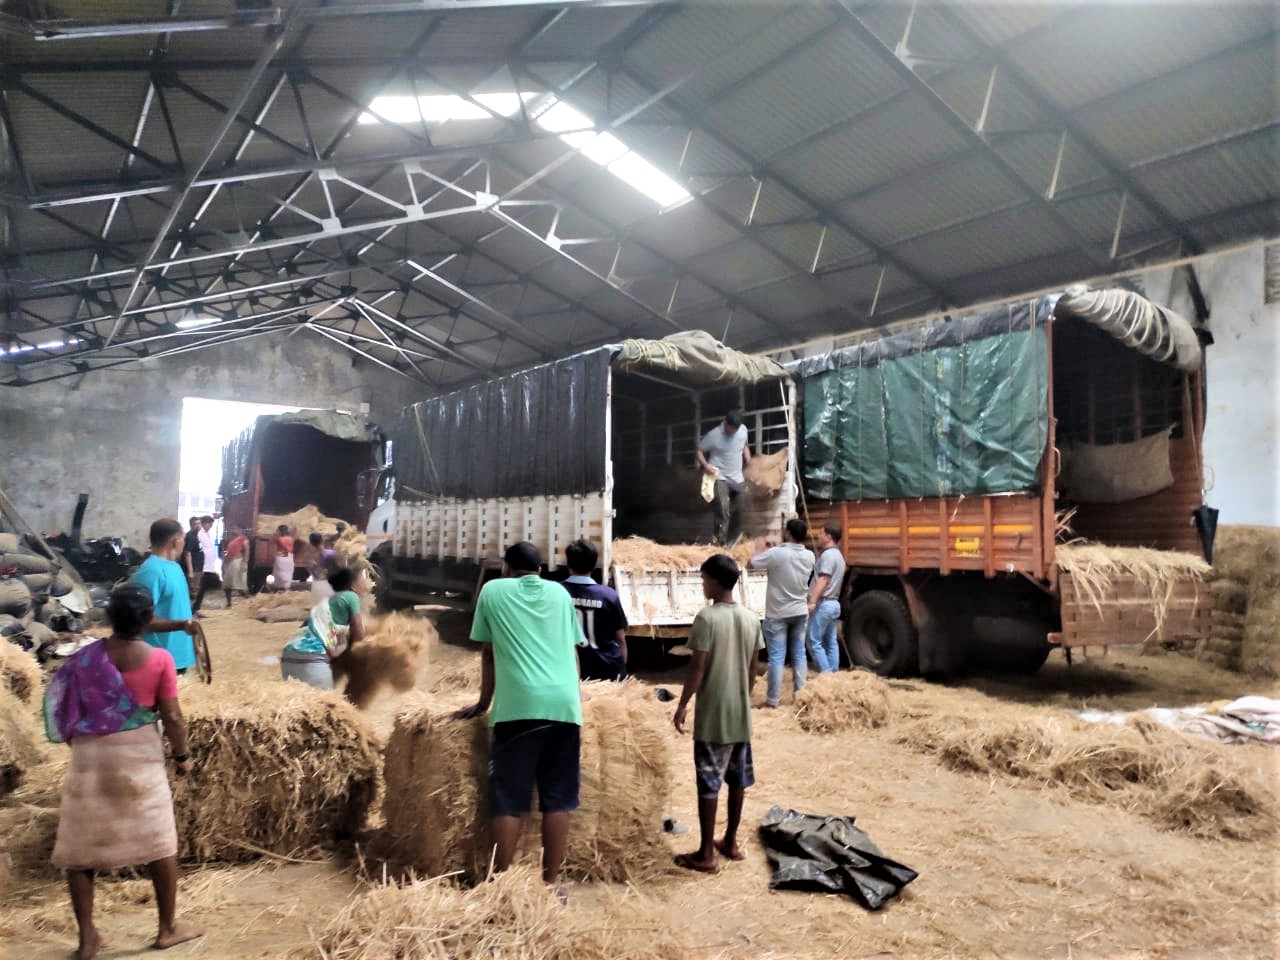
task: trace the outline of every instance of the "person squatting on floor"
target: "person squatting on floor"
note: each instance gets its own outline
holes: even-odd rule
[[[582,708],[576,652],[581,630],[570,595],[560,584],[540,578],[541,556],[533,544],[521,541],[506,549],[502,578],[485,584],[477,600],[470,638],[483,645],[480,700],[454,714],[457,720],[471,719],[488,712],[492,731],[489,784],[496,871],[508,870],[516,856],[523,817],[530,812],[535,783],[542,815],[542,878],[549,885],[557,884],[567,849],[570,813],[579,806]]]
[[[768,658],[767,684],[765,707],[775,708],[780,704],[784,664],[790,659],[793,673],[793,694],[802,690],[807,678],[806,636],[808,627],[808,594],[816,559],[806,545],[808,530],[803,520],[793,519],[785,523],[782,544],[771,548],[763,541],[757,542],[756,553],[750,560],[750,568],[765,570],[767,574],[766,607],[763,627]]]
[[[626,639],[627,618],[615,589],[597,583],[592,576],[598,562],[598,552],[593,545],[584,539],[579,539],[564,549],[570,575],[564,582],[578,616],[581,629],[578,651],[580,673],[583,680],[621,681],[628,676]]]
[[[50,741],[70,743],[71,761],[63,783],[53,863],[64,870],[79,931],[76,960],[91,960],[106,944],[93,921],[94,873],[146,864],[154,887],[159,918],[154,948],[164,949],[202,936],[198,929],[175,920],[175,907],[178,876],[176,823],[158,719],[172,748],[175,774],[181,778],[192,772],[185,722],[179,705],[177,672],[170,652],[143,641],[143,634],[154,621],[152,594],[139,582],[119,586],[108,599],[107,614],[113,633],[78,650],[60,667],[45,690],[45,727]],[[159,521],[173,524],[174,555],[181,551],[182,528],[174,521]]]
[[[837,637],[837,625],[840,615],[840,597],[846,573],[846,563],[840,548],[842,530],[838,524],[828,524],[818,534],[820,552],[808,598],[808,633],[809,649],[818,673],[837,671],[840,666],[840,654]]]
[[[705,873],[718,871],[716,852],[736,862],[745,858],[736,841],[746,791],[754,782],[751,742],[752,727],[750,700],[758,670],[758,653],[764,646],[760,624],[755,615],[734,602],[734,591],[741,573],[736,563],[727,555],[717,554],[707,559],[701,567],[704,596],[713,603],[699,612],[693,622],[689,644],[693,656],[673,722],[677,732],[684,734],[689,701],[696,696],[693,736],[701,845],[697,851],[675,857],[678,866]],[[728,819],[724,836],[717,842],[714,837],[718,798],[722,784],[728,786]]]

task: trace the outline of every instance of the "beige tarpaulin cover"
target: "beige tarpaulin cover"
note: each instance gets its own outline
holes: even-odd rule
[[[1124,289],[1089,290],[1083,286],[1068,287],[1055,306],[1055,317],[1071,316],[1093,324],[1130,347],[1160,362],[1170,364],[1184,371],[1193,372],[1200,368],[1202,356],[1199,340],[1190,322],[1172,310],[1155,304],[1138,294]]]
[[[623,342],[613,362],[614,367],[624,371],[640,369],[661,369],[694,379],[702,386],[712,383],[749,384],[789,377],[788,371],[771,359],[742,353],[726,346],[704,331],[688,331],[674,334],[661,340],[630,339]]]

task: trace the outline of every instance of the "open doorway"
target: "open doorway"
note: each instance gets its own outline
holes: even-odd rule
[[[296,406],[270,405],[192,397],[184,397],[182,409],[180,448],[181,454],[177,511],[176,518],[185,526],[190,516],[214,515],[222,472],[222,449],[228,442],[253,423],[258,416],[283,413],[301,409]],[[222,520],[217,518],[212,533],[216,543],[222,540]]]

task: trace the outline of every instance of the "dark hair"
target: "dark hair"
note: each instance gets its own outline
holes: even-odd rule
[[[328,583],[335,592],[339,592],[350,589],[355,581],[356,575],[352,569],[345,567],[339,567],[330,571],[328,575]]]
[[[797,518],[788,521],[786,524],[786,530],[793,542],[804,544],[806,542],[808,534],[808,528],[804,521]]]
[[[189,525],[199,523],[200,519],[198,516],[191,516],[189,519]]]
[[[277,528],[277,535],[284,534],[288,534],[290,529],[287,524],[280,524]]]
[[[504,555],[504,560],[510,570],[526,572],[538,572],[541,567],[541,557],[539,552],[533,544],[527,541],[522,541],[509,546]]]
[[[312,532],[309,536],[309,543],[314,546],[319,546],[323,544],[324,537],[318,532]]]
[[[823,527],[824,532],[837,544],[841,541],[843,531],[840,525],[834,524],[828,524]]]
[[[595,547],[588,541],[580,538],[569,545],[565,550],[566,561],[570,570],[576,574],[590,574],[595,570],[599,554]]]
[[[728,555],[722,553],[709,556],[702,564],[700,569],[702,573],[708,576],[726,590],[733,589],[738,583],[740,576],[740,570],[737,563]]]
[[[200,518],[200,521],[202,524],[208,522],[206,523],[213,524],[213,516],[205,515]]]
[[[154,605],[152,596],[149,590],[139,584],[130,582],[117,587],[110,595],[107,606],[107,617],[114,631],[119,635],[132,636],[140,634],[152,620],[154,615]]]
[[[183,533],[183,529],[177,520],[169,518],[154,521],[150,528],[150,543],[153,548],[160,547],[165,544],[177,534]]]
[[[744,420],[744,412],[740,409],[734,409],[727,412],[724,418],[725,423],[735,428],[735,429],[743,424]]]

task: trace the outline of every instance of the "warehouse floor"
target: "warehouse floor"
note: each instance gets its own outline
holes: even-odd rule
[[[698,956],[765,957],[1272,957],[1277,935],[1277,842],[1212,841],[1164,831],[1126,810],[1099,806],[1005,780],[954,772],[894,742],[891,728],[822,737],[801,731],[789,710],[757,714],[755,746],[757,786],[749,793],[744,822],[751,825],[773,803],[817,813],[851,814],[888,854],[921,872],[919,880],[883,911],[870,915],[843,898],[768,891],[768,867],[751,831],[746,838],[747,859],[712,878],[673,873],[640,892],[670,905],[671,924],[686,928]],[[307,944],[356,887],[351,875],[333,862],[276,862],[192,871],[183,879],[179,906],[209,933],[204,940],[172,951],[177,957],[274,958]],[[1056,658],[1037,677],[978,682],[958,694],[981,703],[980,690],[1014,704],[1030,719],[1064,707],[1132,708],[1177,705],[1254,693],[1243,678],[1172,655],[1114,654],[1068,668]],[[272,682],[279,676],[273,659],[294,627],[246,620],[237,612],[213,611],[206,622],[219,682]],[[0,911],[0,934],[27,960],[63,957],[74,939],[74,925],[58,885],[35,889]],[[101,924],[115,945],[103,957],[140,955],[155,923],[145,883],[100,885]],[[689,743],[671,732],[674,770],[673,814],[685,823],[696,822]],[[898,687],[899,701],[918,714],[956,691],[909,683]],[[422,678],[467,662],[476,653],[457,641],[438,644]],[[389,730],[397,702],[387,695],[369,710],[380,733]],[[591,910],[595,891],[582,885],[571,889],[570,910]],[[441,617],[443,640],[463,639],[465,618]],[[646,670],[641,679],[676,689],[678,671]],[[1273,750],[1222,747],[1255,750],[1260,761],[1280,773]],[[687,835],[672,850],[694,845]]]

